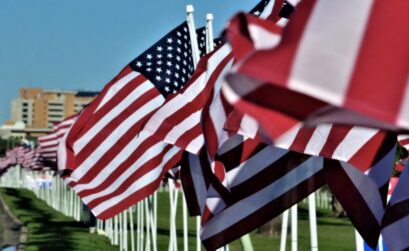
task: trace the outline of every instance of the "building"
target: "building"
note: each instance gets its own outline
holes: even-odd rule
[[[2,139],[6,139],[13,138],[18,140],[22,140],[26,139],[35,138],[46,134],[52,130],[51,128],[26,128],[25,124],[24,123],[20,121],[21,122],[17,122],[14,124],[5,124],[0,126],[0,138]]]
[[[56,90],[44,90],[40,88],[21,88],[18,99],[14,99],[11,104],[11,123],[15,123],[21,120],[26,126],[26,128],[51,128],[53,124],[61,121],[65,118],[79,111],[89,103],[99,93],[95,92],[78,91]]]

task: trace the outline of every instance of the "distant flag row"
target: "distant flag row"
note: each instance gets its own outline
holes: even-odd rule
[[[403,233],[408,230],[409,212],[407,205],[409,194],[406,177],[409,171],[405,168],[389,203],[386,198],[398,142],[408,150],[409,138],[405,133],[397,137],[395,132],[409,130],[409,29],[409,16],[404,12],[409,6],[406,0],[396,0],[391,3],[379,0],[333,1],[314,0],[290,1],[260,1],[250,14],[241,13],[231,19],[222,39],[215,39],[216,50],[207,54],[205,49],[206,39],[203,28],[197,30],[198,48],[191,43],[191,28],[186,21],[178,26],[127,65],[84,110],[55,126],[52,133],[40,138],[38,148],[32,149],[22,146],[9,151],[6,157],[0,160],[0,171],[17,164],[33,168],[47,166],[58,169],[60,173],[98,218],[108,219],[153,193],[165,176],[176,180],[180,176],[191,215],[202,215],[201,239],[208,250],[216,249],[260,226],[326,184],[340,202],[354,225],[368,244],[375,248],[381,232],[391,251],[409,249],[409,242]],[[196,67],[192,53],[197,49],[201,57]]]

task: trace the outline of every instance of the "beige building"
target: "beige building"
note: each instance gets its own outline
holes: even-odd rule
[[[40,88],[21,88],[19,98],[13,100],[11,104],[11,122],[13,123],[21,121],[25,124],[27,128],[50,128],[53,124],[61,121],[65,118],[79,111],[89,103],[98,94],[95,92],[75,91],[57,90],[44,90]]]

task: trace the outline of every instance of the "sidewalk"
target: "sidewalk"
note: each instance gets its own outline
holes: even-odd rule
[[[3,200],[1,198],[0,200],[0,249],[1,251],[3,247],[10,246],[15,246],[18,244],[20,235],[20,230],[21,226],[13,220],[13,219],[9,214],[9,213],[5,208],[3,204]]]

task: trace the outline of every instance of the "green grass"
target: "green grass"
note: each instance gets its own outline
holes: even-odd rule
[[[342,251],[355,250],[355,242],[354,229],[348,218],[336,218],[332,217],[331,212],[327,210],[318,210],[317,214],[318,220],[318,240],[319,250],[330,251]],[[167,250],[169,239],[169,196],[167,192],[158,193],[158,250]],[[308,211],[305,206],[299,206],[298,239],[299,243],[298,250],[310,250],[310,236],[308,216]],[[252,242],[255,251],[279,250],[280,236],[270,237],[258,234],[254,231],[250,234]],[[178,250],[183,250],[183,236],[182,213],[182,197],[179,196],[177,215]],[[196,222],[194,218],[189,218],[188,227],[189,225],[189,250],[196,250],[195,227]],[[239,239],[230,244],[230,251],[242,251],[241,245]],[[287,239],[287,250],[290,250],[290,239]],[[290,238],[290,233],[288,233],[288,238]]]
[[[69,250],[118,250],[118,247],[111,246],[107,238],[94,234],[89,234],[87,228],[80,223],[76,222],[71,218],[58,213],[36,197],[32,192],[22,189],[0,189],[1,194],[15,215],[27,226],[29,233],[26,251]],[[318,238],[319,250],[342,251],[354,250],[354,231],[352,226],[348,219],[344,218],[333,218],[330,211],[319,210],[317,213],[318,219]],[[169,224],[170,220],[169,207],[169,196],[167,192],[160,192],[158,195],[158,214],[157,247],[159,251],[168,250],[169,236]],[[302,251],[310,249],[310,238],[308,216],[308,212],[305,206],[300,206],[299,210],[298,235],[298,250]],[[280,241],[279,236],[269,237],[258,234],[254,231],[250,234],[254,250],[257,251],[278,250]],[[183,251],[182,197],[180,193],[177,212],[177,221],[178,249]],[[195,235],[196,227],[196,222],[195,218],[189,218],[188,224],[189,228],[189,250],[196,250],[196,239]],[[230,244],[230,251],[242,251],[240,241],[236,240]],[[287,243],[287,250],[290,250],[290,241],[288,238]],[[136,213],[134,217],[136,224]]]
[[[105,237],[88,233],[89,229],[81,223],[77,222],[70,217],[67,217],[59,213],[42,201],[36,198],[32,192],[25,189],[7,189],[1,188],[0,192],[2,196],[12,212],[27,228],[28,233],[25,251],[53,251],[57,250],[68,251],[72,250],[81,251],[98,250],[117,251],[118,247],[111,246],[108,239]]]

